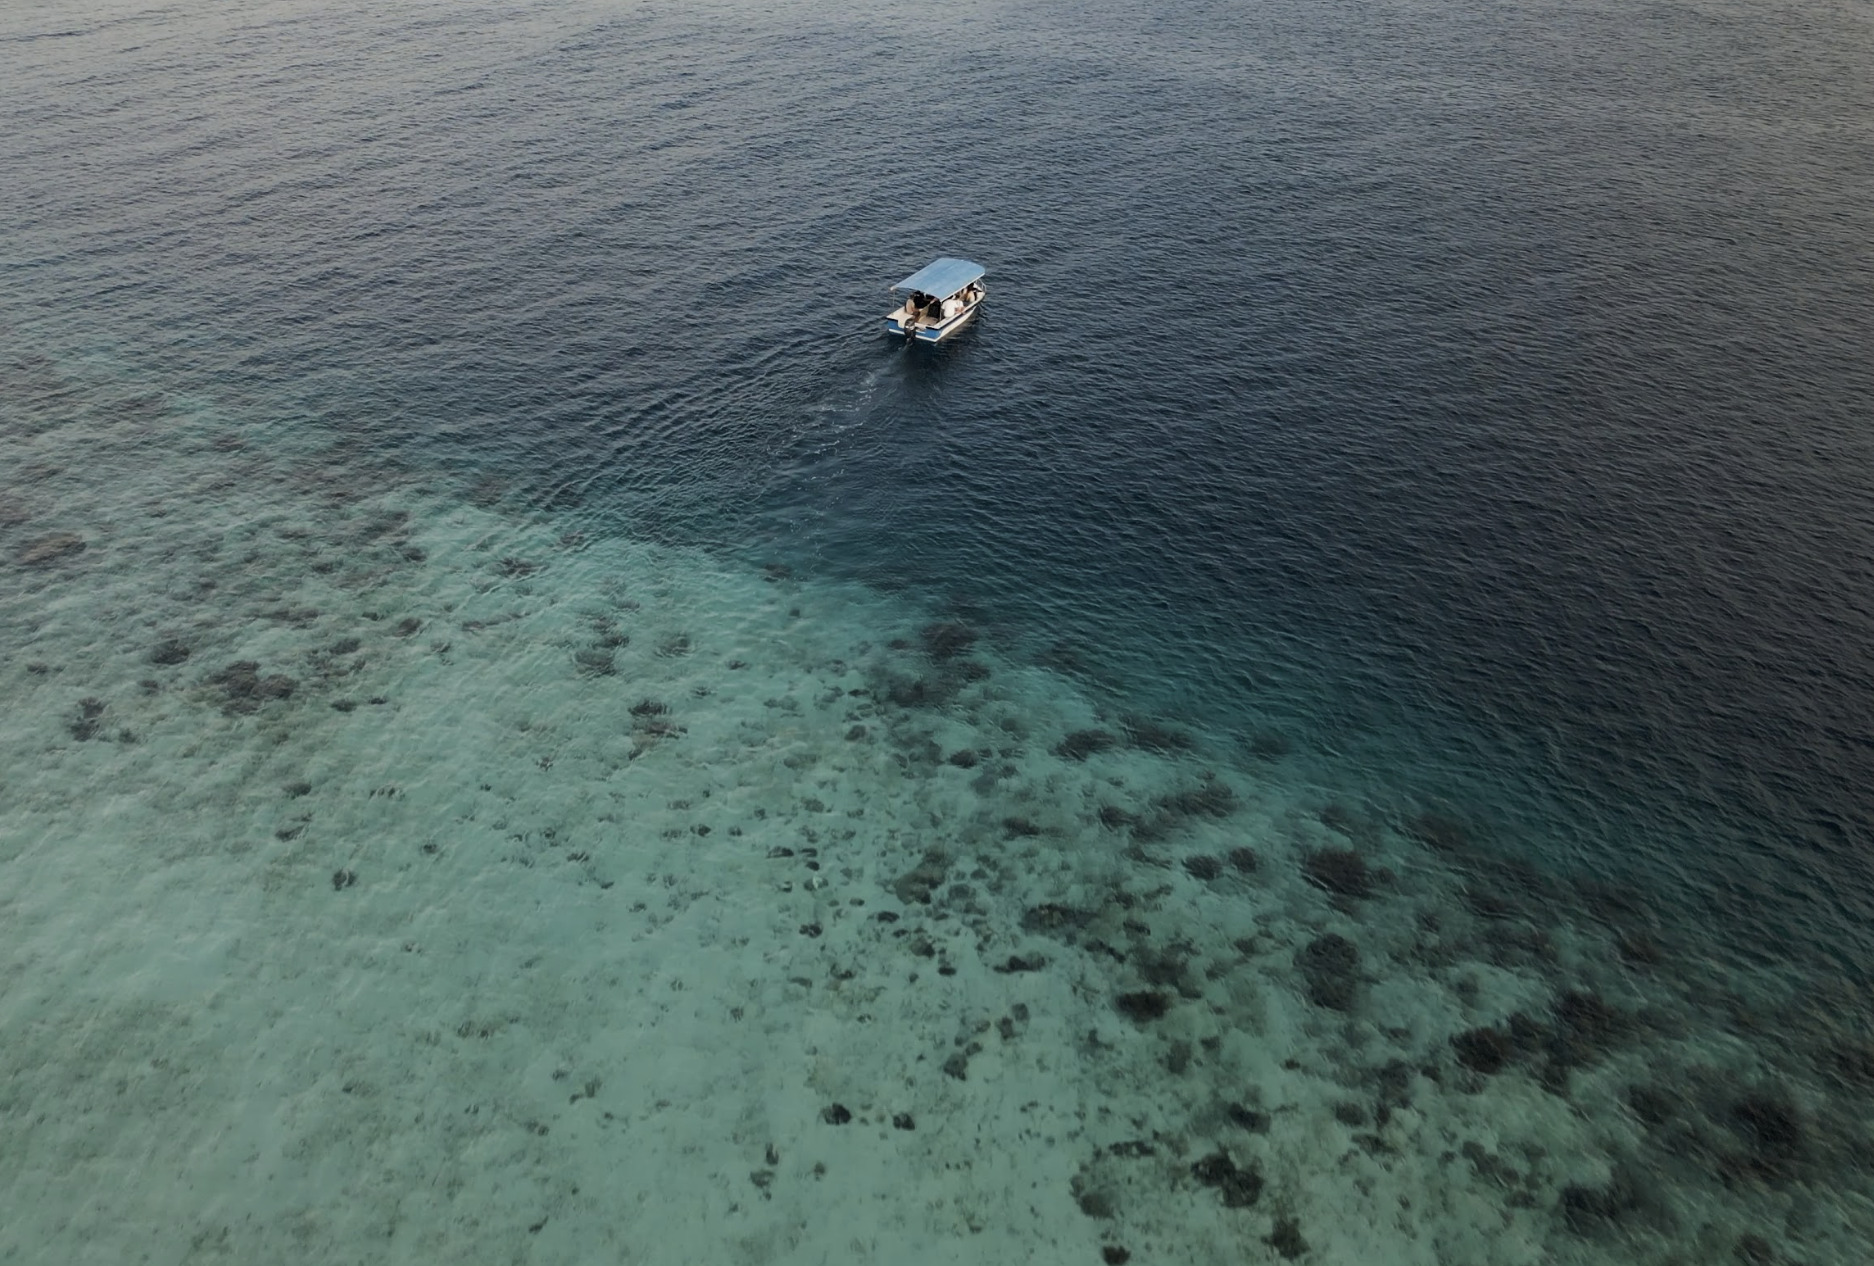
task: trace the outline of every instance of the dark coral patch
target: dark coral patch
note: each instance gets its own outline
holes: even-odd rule
[[[1623,1024],[1620,1014],[1596,995],[1582,991],[1571,990],[1564,993],[1555,1005],[1552,1053],[1558,1062],[1571,1065],[1590,1063],[1599,1056],[1621,1031]]]
[[[1023,930],[1034,933],[1066,934],[1085,926],[1094,917],[1092,912],[1058,903],[1042,903],[1026,911],[1021,922]]]
[[[1115,1006],[1123,1014],[1135,1021],[1142,1022],[1160,1019],[1168,1013],[1171,999],[1165,993],[1149,990],[1121,993],[1115,1000]]]
[[[1365,898],[1371,894],[1372,876],[1364,857],[1352,849],[1330,848],[1307,853],[1302,865],[1303,875],[1313,885],[1336,895],[1352,898]]]
[[[943,850],[934,848],[924,852],[915,868],[892,882],[893,893],[905,904],[930,904],[935,890],[944,880],[950,867],[950,858]]]
[[[1309,1246],[1301,1234],[1298,1220],[1291,1216],[1276,1217],[1271,1235],[1265,1241],[1285,1259],[1294,1260],[1308,1252]]]
[[[1296,954],[1295,963],[1304,980],[1310,1001],[1325,1008],[1346,1011],[1352,1008],[1359,979],[1359,957],[1357,947],[1345,938],[1335,934],[1326,934],[1312,941]]]
[[[1337,803],[1330,803],[1318,812],[1318,819],[1323,825],[1344,835],[1352,836],[1357,828],[1357,821],[1351,812]]]
[[[1086,729],[1070,733],[1054,749],[1056,754],[1066,759],[1083,761],[1093,754],[1106,750],[1114,746],[1116,740],[1112,734],[1100,729]]]
[[[1240,1103],[1233,1102],[1226,1105],[1224,1110],[1226,1118],[1234,1125],[1251,1133],[1267,1133],[1270,1126],[1270,1118],[1267,1112],[1252,1108]]]
[[[1450,1040],[1460,1064],[1474,1071],[1488,1075],[1501,1071],[1515,1057],[1515,1047],[1508,1033],[1496,1028],[1480,1027],[1456,1035]]]
[[[1166,753],[1189,750],[1195,743],[1189,734],[1145,719],[1132,719],[1124,723],[1126,738],[1132,746],[1145,750]]]
[[[575,652],[573,657],[576,669],[581,675],[597,677],[614,675],[616,671],[613,651],[599,646],[588,646]]]
[[[1209,779],[1199,786],[1159,798],[1155,803],[1163,813],[1176,817],[1195,817],[1221,819],[1234,813],[1239,805],[1237,795],[1230,786],[1216,779]]]
[[[84,539],[72,533],[57,533],[34,540],[21,547],[17,556],[19,562],[26,566],[47,566],[82,554],[89,547]]]
[[[1779,1093],[1761,1092],[1748,1095],[1732,1104],[1729,1122],[1761,1167],[1771,1170],[1781,1169],[1798,1156],[1803,1149],[1805,1133],[1799,1113],[1793,1104]]]
[[[77,713],[69,727],[73,738],[82,741],[87,741],[95,737],[104,725],[103,716],[106,706],[104,702],[96,698],[86,698],[79,703]]]
[[[1193,1163],[1192,1175],[1201,1185],[1218,1189],[1226,1208],[1244,1208],[1254,1205],[1260,1196],[1263,1184],[1262,1176],[1254,1167],[1240,1168],[1225,1151],[1219,1150]]]
[[[174,666],[184,663],[191,655],[191,648],[179,640],[171,639],[162,642],[152,649],[148,658],[150,663],[157,666]]]
[[[1261,731],[1252,736],[1248,743],[1251,753],[1260,759],[1272,761],[1281,759],[1289,755],[1293,749],[1292,742],[1283,734],[1273,731]]]
[[[1217,880],[1223,874],[1223,862],[1214,856],[1202,855],[1184,858],[1183,867],[1193,877],[1207,882]]]
[[[1467,850],[1471,845],[1470,834],[1463,824],[1450,817],[1432,811],[1410,818],[1405,825],[1411,835],[1432,850],[1443,853],[1459,853]]]
[[[290,678],[277,674],[261,677],[257,661],[237,661],[209,679],[211,683],[220,686],[224,693],[223,711],[231,715],[256,712],[266,701],[289,698],[294,692],[297,684]]]
[[[920,630],[920,640],[926,653],[934,660],[941,662],[956,658],[967,653],[976,641],[976,633],[966,625],[959,622],[950,621],[930,624]]]

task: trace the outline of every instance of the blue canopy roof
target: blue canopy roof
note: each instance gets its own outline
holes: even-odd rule
[[[946,299],[984,276],[987,270],[981,265],[965,259],[946,257],[938,259],[890,288],[894,291],[920,291]]]

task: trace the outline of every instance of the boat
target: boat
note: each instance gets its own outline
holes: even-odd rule
[[[937,343],[955,333],[971,320],[981,305],[986,293],[981,281],[987,271],[982,265],[960,258],[942,257],[890,288],[893,292],[905,294],[906,300],[885,318],[888,331],[912,341]]]

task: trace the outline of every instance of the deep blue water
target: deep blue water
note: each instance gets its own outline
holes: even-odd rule
[[[250,5],[224,14],[118,4],[17,10],[0,22],[0,316],[66,349],[108,351],[174,388],[337,430],[355,447],[490,477],[600,530],[645,533],[903,590],[960,610],[1012,647],[1077,665],[1121,707],[1176,715],[1311,768],[1399,812],[1434,807],[1558,873],[1622,878],[1660,907],[1721,914],[1734,948],[1868,970],[1874,881],[1874,23],[1859,5],[1461,3],[973,5],[842,13],[815,6]],[[935,353],[893,346],[879,331],[886,284],[943,252],[986,262],[992,299],[980,327]]]

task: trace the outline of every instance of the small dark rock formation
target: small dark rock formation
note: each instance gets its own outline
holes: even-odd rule
[[[669,712],[668,706],[658,701],[650,699],[645,699],[631,706],[629,712],[634,717],[642,718],[665,715]]]
[[[1309,1246],[1301,1234],[1298,1219],[1292,1216],[1278,1216],[1275,1220],[1271,1235],[1265,1241],[1287,1260],[1295,1260],[1309,1251]]]
[[[1103,1262],[1108,1266],[1121,1266],[1130,1261],[1131,1254],[1126,1248],[1116,1245],[1104,1245],[1101,1250]]]
[[[339,869],[332,874],[332,885],[335,891],[343,890],[355,885],[357,881],[357,875],[351,869]]]
[[[978,762],[977,754],[973,750],[967,749],[961,749],[951,754],[947,759],[948,764],[957,768],[968,769],[976,766]]]
[[[339,656],[355,653],[361,648],[361,641],[357,638],[345,638],[334,644],[329,650],[329,654]]]
[[[408,617],[399,622],[392,630],[394,636],[401,638],[406,638],[419,632],[423,626],[421,620],[414,617]]]
[[[822,1120],[828,1124],[835,1125],[843,1125],[849,1123],[852,1119],[852,1113],[843,1104],[833,1103],[823,1110],[821,1114]]]
[[[967,653],[976,641],[976,633],[965,624],[953,621],[933,623],[920,630],[920,640],[927,655],[935,661],[942,662],[954,659]]]
[[[1253,1166],[1247,1169],[1239,1168],[1227,1153],[1221,1149],[1192,1164],[1192,1175],[1202,1185],[1219,1189],[1224,1205],[1229,1208],[1243,1208],[1253,1206],[1259,1198],[1263,1184],[1262,1176]]]
[[[1114,746],[1116,740],[1112,734],[1100,729],[1086,729],[1070,733],[1054,749],[1055,753],[1065,759],[1083,761],[1093,754],[1106,750]]]
[[[859,741],[865,739],[868,733],[867,728],[863,725],[854,724],[847,732],[845,737],[847,741]]]
[[[916,1127],[914,1117],[909,1113],[895,1113],[892,1118],[892,1124],[895,1129],[906,1131],[914,1131]]]
[[[1312,941],[1296,954],[1295,964],[1303,976],[1310,1002],[1325,1008],[1343,1011],[1352,1010],[1359,977],[1359,957],[1357,947],[1345,938],[1335,934],[1326,934]]]
[[[303,780],[297,780],[283,785],[283,790],[289,798],[300,798],[310,794],[313,788],[310,782]]]
[[[1313,885],[1336,895],[1351,898],[1365,898],[1371,894],[1371,873],[1363,856],[1352,849],[1329,848],[1308,853],[1302,864],[1303,876]]]
[[[993,970],[1002,974],[1037,972],[1043,970],[1047,964],[1047,959],[1039,955],[1024,956],[1018,955],[1010,955],[1004,964],[996,966]]]
[[[1451,1040],[1458,1062],[1465,1067],[1482,1074],[1490,1075],[1500,1072],[1515,1056],[1515,1046],[1507,1032],[1493,1027],[1480,1027],[1456,1035]]]
[[[1169,1011],[1170,999],[1165,993],[1149,990],[1122,993],[1115,998],[1115,1006],[1124,1015],[1136,1022],[1146,1022],[1162,1018]]]
[[[1098,819],[1103,827],[1116,830],[1134,825],[1138,820],[1135,815],[1117,806],[1105,805],[1098,812]]]
[[[1031,821],[1025,818],[1011,816],[1003,820],[1004,829],[1012,836],[1019,837],[1035,837],[1041,835],[1041,828]]]
[[[1243,874],[1255,872],[1259,867],[1260,861],[1259,856],[1253,849],[1246,847],[1240,847],[1230,850],[1225,859],[1232,868]]]
[[[169,638],[153,648],[148,657],[150,663],[157,666],[173,666],[181,664],[187,660],[191,654],[191,648],[179,640]]]

